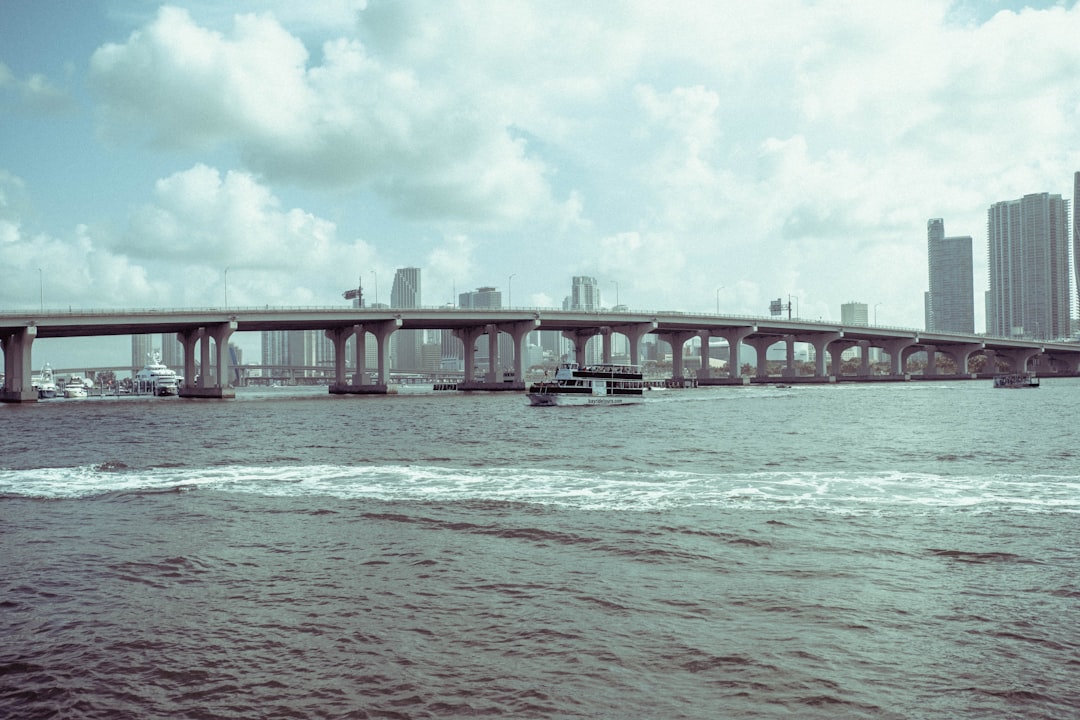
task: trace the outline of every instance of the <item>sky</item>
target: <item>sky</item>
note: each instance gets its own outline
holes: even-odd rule
[[[1080,12],[1075,2],[786,0],[652,2],[361,0],[196,0],[165,5],[144,0],[7,0],[0,11],[0,310],[346,305],[341,293],[362,284],[367,302],[388,302],[396,268],[420,267],[423,306],[452,304],[460,292],[491,285],[502,291],[504,306],[559,308],[576,274],[596,277],[605,307],[765,316],[779,297],[804,318],[839,321],[842,302],[863,302],[880,326],[923,327],[927,219],[943,217],[946,234],[973,237],[977,330],[984,330],[982,294],[986,287],[986,210],[992,203],[1042,191],[1071,198],[1073,173],[1080,168]],[[98,338],[78,346],[83,353],[120,342]],[[258,353],[258,340],[239,336],[244,351]]]

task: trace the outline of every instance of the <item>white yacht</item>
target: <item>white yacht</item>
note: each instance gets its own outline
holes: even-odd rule
[[[63,387],[63,396],[66,398],[84,398],[88,396],[90,388],[94,385],[91,380],[78,375],[71,375]]]
[[[148,357],[147,364],[133,376],[133,394],[148,394],[158,396],[173,396],[178,395],[182,377],[161,362],[160,352],[156,350]]]

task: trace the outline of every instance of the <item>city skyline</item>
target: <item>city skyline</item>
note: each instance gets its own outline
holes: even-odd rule
[[[836,320],[842,303],[853,297],[874,307],[882,325],[921,326],[927,262],[921,228],[928,217],[946,217],[952,230],[978,239],[991,202],[1032,192],[1063,193],[1080,163],[1080,125],[1075,120],[1080,9],[1057,1],[971,3],[933,0],[882,6],[772,0],[747,6],[621,4],[616,11],[575,3],[512,3],[484,8],[460,3],[241,0],[226,6],[190,0],[160,7],[137,0],[12,2],[0,31],[0,264],[9,270],[0,288],[0,309],[336,305],[344,291],[364,285],[367,304],[387,303],[395,269],[414,266],[425,272],[425,304],[454,303],[459,287],[499,286],[509,306],[560,307],[569,276],[593,276],[603,296],[633,309],[764,314],[771,298],[792,296],[804,318]],[[975,253],[975,288],[988,287],[986,256]],[[983,303],[976,302],[976,328],[984,327]]]

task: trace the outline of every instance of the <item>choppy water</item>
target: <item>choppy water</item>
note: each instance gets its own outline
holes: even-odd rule
[[[556,718],[1064,718],[1080,716],[1080,436],[1076,421],[1080,380],[1045,380],[1040,390],[994,391],[985,382],[654,392],[645,405],[620,408],[528,408],[520,394],[331,397],[318,390],[246,392],[227,402],[115,398],[0,406],[0,717],[210,717],[425,718],[478,716]]]

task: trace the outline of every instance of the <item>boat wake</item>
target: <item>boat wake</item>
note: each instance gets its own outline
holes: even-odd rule
[[[564,506],[587,510],[650,511],[701,506],[772,510],[786,508],[858,514],[943,510],[1080,513],[1080,476],[954,476],[893,471],[876,473],[764,472],[718,474],[648,470],[595,473],[531,468],[463,468],[411,465],[336,466],[328,465],[127,468],[123,463],[107,462],[89,467],[0,470],[0,497],[67,499],[91,498],[122,493],[204,490],[281,497],[328,497],[390,501],[445,502],[493,501]]]

